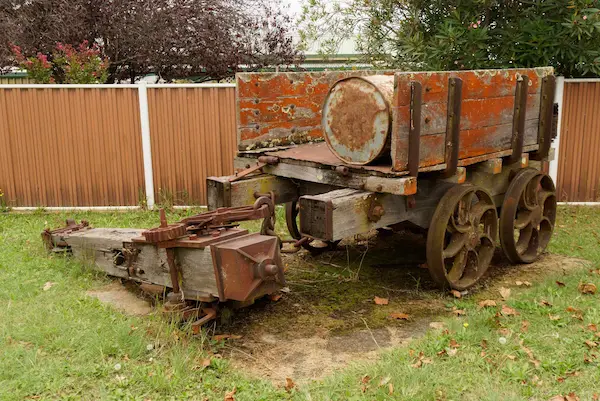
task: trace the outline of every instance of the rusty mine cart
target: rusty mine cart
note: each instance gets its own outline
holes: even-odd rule
[[[473,286],[488,270],[498,238],[505,256],[513,263],[531,263],[544,251],[552,235],[556,214],[555,185],[545,171],[552,156],[550,145],[556,128],[554,104],[555,80],[552,68],[442,72],[346,71],[307,73],[244,73],[237,76],[238,155],[235,159],[236,175],[207,178],[209,211],[169,225],[161,212],[161,226],[148,230],[90,228],[86,221],[42,234],[50,250],[68,251],[109,274],[169,292],[167,306],[184,314],[199,316],[195,328],[215,317],[217,303],[231,301],[243,306],[286,285],[280,253],[281,244],[274,232],[275,204],[286,204],[286,223],[296,245],[317,253],[335,248],[340,240],[377,229],[388,230],[410,225],[427,229],[426,253],[427,265],[433,279],[442,287],[463,290]],[[261,233],[251,234],[237,226],[237,221],[263,219]]]

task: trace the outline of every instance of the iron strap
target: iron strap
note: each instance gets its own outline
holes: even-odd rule
[[[420,145],[421,123],[422,97],[422,86],[420,82],[413,81],[411,84],[410,118],[408,149],[408,167],[409,175],[417,178],[418,174],[420,161]]]
[[[548,157],[552,138],[554,99],[555,95],[556,81],[555,76],[551,75],[543,78],[542,82],[541,93],[540,111],[538,131],[538,141],[539,147],[538,151],[532,154],[531,157],[534,160],[543,160]]]
[[[462,87],[463,81],[459,78],[449,78],[447,123],[446,126],[445,151],[445,159],[446,167],[444,175],[448,177],[455,175],[458,167],[459,145],[460,124],[461,116],[462,92]]]
[[[526,114],[527,96],[529,81],[528,76],[524,75],[517,81],[515,92],[514,113],[513,118],[512,135],[511,142],[512,154],[509,160],[511,163],[515,163],[521,158],[523,150],[524,135]]]

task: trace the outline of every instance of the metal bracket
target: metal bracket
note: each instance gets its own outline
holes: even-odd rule
[[[420,82],[412,81],[411,86],[410,115],[409,138],[408,145],[409,149],[408,154],[408,170],[410,176],[417,177],[418,175],[420,160],[420,144],[421,124],[422,102],[422,86]]]
[[[519,160],[523,152],[523,147],[526,113],[527,97],[529,80],[528,76],[523,75],[518,80],[516,85],[515,96],[513,122],[511,144],[512,152],[513,152],[509,159],[509,163],[514,163]]]
[[[548,157],[552,138],[552,133],[554,114],[554,102],[556,83],[555,76],[551,75],[543,78],[541,90],[540,115],[538,130],[538,142],[539,146],[538,151],[532,154],[531,158],[535,160],[543,160]]]
[[[449,177],[455,175],[458,166],[459,146],[460,123],[461,117],[462,91],[463,81],[459,78],[450,78],[449,81],[446,131],[445,148],[445,157],[446,169],[443,176]]]

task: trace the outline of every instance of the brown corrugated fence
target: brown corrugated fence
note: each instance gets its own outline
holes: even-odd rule
[[[8,205],[33,207],[44,206],[135,206],[145,199],[145,190],[138,88],[130,86],[117,87],[113,86],[81,88],[0,87],[0,188],[5,194],[3,198]],[[163,88],[148,87],[148,101],[156,202],[173,202],[180,204],[206,204],[205,182],[206,176],[232,174],[236,143],[234,87],[208,88],[203,87],[179,88],[170,86]]]
[[[600,201],[600,82],[595,81],[583,82],[571,82],[565,80],[564,91],[558,167],[557,192],[559,201],[580,202]]]
[[[156,201],[160,203],[191,204],[206,205],[206,177],[233,174],[233,158],[236,152],[235,88],[231,87],[199,88],[182,88],[166,87],[148,89],[148,94],[155,194]]]
[[[1,88],[0,93],[0,176],[0,185],[9,204],[16,206],[59,206],[136,205],[139,201],[139,192],[144,188],[139,117],[138,92],[134,89],[95,88],[91,89],[39,89]]]

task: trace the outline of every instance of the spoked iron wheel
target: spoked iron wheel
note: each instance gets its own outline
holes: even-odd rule
[[[448,190],[441,199],[434,213],[427,237],[427,263],[432,278],[441,286],[459,290],[464,290],[474,285],[487,271],[494,253],[497,238],[498,220],[496,208],[491,197],[487,191],[479,187],[468,185],[457,185]]]
[[[289,232],[293,239],[301,240],[303,237],[298,228],[297,219],[299,212],[299,206],[296,201],[286,203],[286,221]],[[340,241],[323,241],[312,239],[304,241],[301,246],[310,252],[315,255],[326,251],[335,250]]]
[[[554,183],[549,176],[537,170],[529,168],[518,172],[510,183],[503,202],[500,217],[500,240],[503,251],[507,258],[513,263],[531,263],[537,259],[547,246],[551,238],[555,223],[557,202]]]

